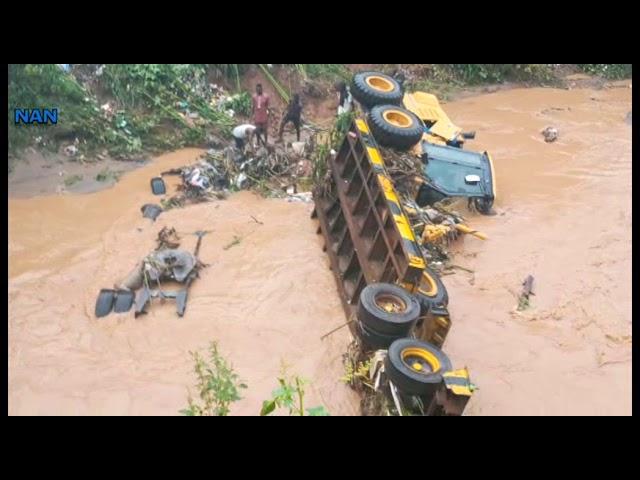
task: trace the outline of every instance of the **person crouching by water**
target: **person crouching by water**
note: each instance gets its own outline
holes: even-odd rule
[[[244,152],[245,145],[249,144],[251,147],[251,142],[254,135],[258,127],[250,124],[244,124],[238,126],[233,129],[232,134],[234,138],[236,147],[242,152]]]
[[[259,143],[261,141],[266,148],[268,141],[268,125],[269,103],[269,96],[263,93],[262,85],[260,83],[256,85],[256,92],[252,98],[252,115],[256,129],[255,133]],[[264,140],[261,138],[264,133]]]
[[[279,133],[279,141],[282,142],[284,129],[287,123],[292,122],[296,130],[297,140],[299,143],[300,139],[300,134],[302,106],[299,94],[294,94],[291,101],[288,106],[287,111],[281,123]]]

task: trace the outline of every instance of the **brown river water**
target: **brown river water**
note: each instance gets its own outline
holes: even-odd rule
[[[282,365],[310,380],[307,405],[324,404],[333,415],[358,415],[358,397],[338,381],[343,374],[341,357],[350,339],[346,328],[321,341],[320,337],[345,321],[326,256],[310,215],[311,205],[262,198],[245,191],[225,200],[162,213],[155,223],[141,217],[139,206],[158,199],[150,194],[149,179],[163,170],[194,161],[201,151],[189,149],[167,154],[126,175],[112,188],[94,193],[15,198],[9,200],[9,415],[174,415],[186,405],[187,388],[194,384],[189,350],[202,350],[214,339],[249,388],[231,410],[236,415],[255,415],[276,385]],[[454,263],[467,268],[442,278],[449,290],[453,327],[444,346],[456,367],[468,366],[479,388],[464,413],[470,415],[621,415],[631,414],[631,126],[624,121],[631,108],[631,88],[618,83],[615,88],[599,90],[516,89],[448,103],[445,108],[456,123],[478,134],[467,148],[489,150],[494,158],[498,187],[497,216],[469,216],[470,223],[490,237],[485,243],[470,236],[456,243]],[[94,319],[95,294],[121,280],[141,257],[154,248],[157,231],[166,224],[185,234],[203,229],[214,230],[203,239],[200,256],[209,266],[193,284],[185,317],[177,318],[173,303],[155,304],[148,315],[134,319],[132,313]],[[514,313],[523,279],[531,273],[536,281],[530,310]],[[547,145],[539,132],[550,124],[561,132],[557,141]],[[184,235],[182,246],[191,250],[196,236]]]

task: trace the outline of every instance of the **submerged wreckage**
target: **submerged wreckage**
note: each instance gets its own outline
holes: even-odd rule
[[[327,167],[325,175],[318,178],[312,192],[313,216],[318,222],[342,304],[354,339],[346,355],[347,382],[363,395],[363,414],[422,415],[461,415],[475,388],[466,368],[456,369],[442,349],[451,326],[448,294],[437,270],[447,258],[446,245],[460,234],[470,234],[483,240],[487,237],[468,226],[460,215],[446,206],[448,199],[466,197],[470,208],[491,215],[496,189],[491,155],[463,150],[464,141],[475,137],[475,132],[465,133],[451,122],[434,96],[421,92],[405,94],[396,79],[375,71],[355,74],[351,89],[358,104],[336,152],[325,147],[326,157],[317,156]],[[229,190],[259,187],[270,181],[277,185],[272,189],[307,202],[309,195],[296,193],[296,185],[311,177],[312,163],[307,159],[309,147],[302,144],[292,148],[274,147],[245,151],[232,147],[210,150],[198,164],[164,172],[150,181],[153,194],[167,195],[163,175],[179,175],[181,179],[177,194],[161,200],[162,205],[146,204],[141,209],[143,216],[154,220],[164,210],[192,203],[224,198]],[[100,291],[95,312],[97,317],[129,311],[135,303],[135,315],[144,314],[153,298],[176,299],[178,316],[184,315],[189,287],[204,266],[197,257],[204,231],[193,233],[199,238],[194,253],[181,250],[176,230],[164,228],[158,235],[158,248],[143,259],[119,285]],[[162,284],[169,281],[180,284],[179,290],[167,291]]]
[[[347,355],[348,382],[364,393],[363,412],[377,403],[376,413],[435,415],[461,415],[474,389],[467,368],[455,370],[442,348],[451,325],[446,289],[436,272],[427,266],[426,260],[433,257],[429,247],[443,237],[460,232],[484,236],[465,225],[459,217],[435,210],[419,208],[450,196],[465,197],[482,213],[489,214],[495,197],[495,186],[491,156],[462,151],[462,143],[474,134],[464,134],[450,122],[433,96],[425,94],[404,95],[401,87],[393,78],[375,71],[355,75],[351,89],[361,107],[336,154],[328,157],[330,173],[325,184],[314,189],[315,209],[313,215],[318,220],[344,309],[355,341]],[[398,165],[403,163],[407,166],[408,175]],[[409,149],[414,155],[401,154]],[[402,185],[402,194],[394,187]],[[420,169],[424,175],[414,175]]]

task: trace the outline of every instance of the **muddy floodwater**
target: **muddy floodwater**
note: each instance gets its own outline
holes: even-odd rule
[[[154,223],[141,217],[140,205],[158,200],[150,192],[149,179],[162,171],[194,161],[201,151],[187,149],[161,156],[149,164],[126,174],[114,187],[94,193],[9,199],[9,413],[15,415],[105,414],[118,415],[174,415],[186,405],[187,389],[194,384],[189,350],[201,350],[214,339],[249,388],[232,408],[232,415],[255,415],[276,384],[282,365],[311,380],[307,405],[324,404],[333,415],[358,415],[358,397],[338,381],[343,374],[342,355],[351,337],[345,328],[321,341],[320,337],[345,321],[331,272],[307,204],[261,198],[249,192],[234,194],[229,199],[166,212]],[[449,291],[453,326],[444,347],[456,367],[468,366],[478,389],[467,408],[466,415],[606,415],[631,413],[631,115],[631,89],[625,84],[600,90],[517,89],[469,98],[444,105],[454,122],[478,135],[467,147],[491,152],[497,172],[496,216],[469,215],[469,222],[490,237],[486,242],[470,236],[454,245],[454,263],[465,268],[442,278]],[[203,241],[199,256],[209,265],[192,287],[185,317],[177,318],[173,303],[154,304],[147,315],[134,319],[133,312],[96,319],[93,313],[97,292],[122,279],[139,259],[155,247],[155,236],[162,226],[172,226],[182,233],[182,247],[192,249],[196,241],[194,230],[213,230]],[[515,312],[522,281],[530,273],[536,280],[530,309]],[[540,131],[547,126],[558,128],[558,141],[546,144]]]

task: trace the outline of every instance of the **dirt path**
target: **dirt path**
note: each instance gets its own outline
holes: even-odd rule
[[[333,279],[306,205],[261,199],[245,191],[226,200],[163,213],[155,224],[140,217],[139,206],[155,199],[149,192],[149,178],[162,170],[194,160],[199,150],[182,150],[125,175],[114,188],[87,195],[63,195],[9,200],[9,414],[174,414],[185,405],[187,387],[193,384],[188,350],[203,348],[214,339],[249,386],[244,399],[234,406],[234,414],[256,414],[273,388],[283,360],[313,382],[308,404],[324,403],[332,414],[357,415],[357,398],[337,380],[342,374],[341,357],[349,338],[345,329],[320,342],[319,337],[344,321]],[[477,129],[477,139],[468,148],[488,148],[495,159],[498,176],[497,217],[471,217],[472,225],[491,236],[486,243],[469,237],[456,246],[456,263],[476,271],[443,277],[449,291],[454,326],[444,348],[457,366],[468,365],[479,388],[466,414],[629,414],[631,410],[631,127],[625,120],[631,108],[631,88],[598,90],[516,89],[447,103],[447,112],[466,130]],[[211,228],[215,232],[205,238],[200,256],[211,265],[194,285],[186,316],[178,320],[171,304],[154,306],[150,314],[135,321],[130,314],[98,320],[92,317],[96,293],[123,277],[137,259],[153,247],[156,232],[166,224],[185,232]],[[530,273],[537,278],[531,310],[513,315],[521,282]],[[559,127],[559,141],[546,145],[538,132],[548,125]],[[186,236],[184,246],[191,248],[196,238]],[[237,245],[224,250],[236,237],[241,239]]]

